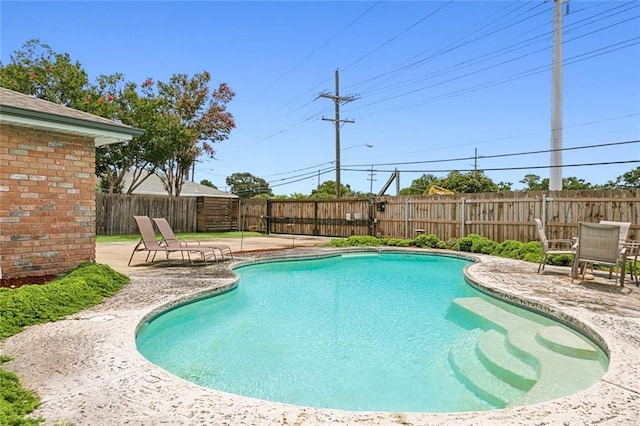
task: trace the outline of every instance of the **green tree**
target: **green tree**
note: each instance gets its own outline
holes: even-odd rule
[[[576,177],[568,177],[563,179],[563,189],[570,190],[577,190],[588,189],[592,188],[592,184],[585,182],[585,179],[580,179]]]
[[[269,186],[268,182],[262,178],[253,175],[247,172],[235,173],[227,177],[226,180],[227,185],[230,186],[230,192],[237,195],[242,198],[250,198],[264,194],[268,196],[273,196],[273,193]]]
[[[545,178],[541,180],[540,176],[533,174],[526,174],[524,179],[518,182],[525,184],[526,186],[525,190],[530,190],[534,191],[547,190],[549,189],[549,179]],[[567,177],[563,179],[563,189],[568,190],[575,190],[590,189],[594,186],[582,179],[575,177]]]
[[[302,199],[309,198],[309,196],[308,194],[298,193],[293,193],[291,194],[290,194],[289,198],[296,199]]]
[[[218,189],[216,185],[213,184],[213,183],[206,179],[204,179],[200,181],[200,185],[202,185],[210,187],[216,189]]]
[[[148,78],[139,88],[135,83],[125,82],[122,73],[109,76],[101,75],[86,97],[89,103],[88,111],[144,130],[144,134],[126,142],[96,148],[96,174],[101,178],[101,185],[109,192],[119,192],[120,188],[127,193],[131,193],[156,170],[156,165],[172,157],[175,153],[166,147],[165,140],[170,133],[172,118],[164,113],[164,100],[155,96],[152,80]],[[124,176],[129,171],[132,175],[132,180],[128,188],[123,187]]]
[[[109,76],[105,75],[99,76],[95,85],[91,86],[85,98],[86,103],[85,110],[97,115],[137,127],[141,127],[135,117],[136,112],[140,112],[138,103],[139,99],[133,83],[125,83],[123,75],[118,73]],[[124,184],[124,176],[142,158],[143,146],[143,141],[153,135],[146,134],[131,141],[96,147],[96,174],[100,180],[100,186],[105,192],[114,193],[120,193],[125,191]]]
[[[440,179],[435,176],[431,174],[424,174],[418,178],[413,180],[410,187],[404,188],[400,190],[400,195],[423,195],[427,193],[429,189],[432,185],[438,186],[442,186]]]
[[[457,193],[473,193],[496,192],[498,191],[498,187],[490,178],[486,176],[482,170],[474,170],[465,174],[458,171],[452,171],[442,180],[440,185],[444,188],[448,189]]]
[[[513,183],[511,182],[504,182],[502,181],[497,183],[498,191],[511,191]]]
[[[640,188],[640,166],[639,166],[617,177],[614,181],[609,181],[603,186],[608,189],[636,189]]]
[[[185,74],[173,74],[168,83],[157,82],[157,97],[163,100],[165,118],[162,122],[164,127],[164,133],[157,143],[160,151],[165,153],[153,164],[162,172],[161,177],[169,196],[179,196],[184,182],[188,177],[189,171],[196,160],[203,153],[213,158],[215,154],[213,144],[227,139],[230,132],[235,126],[232,114],[227,111],[227,105],[236,94],[225,83],[221,83],[215,91],[208,88],[211,77],[208,70],[190,77]]]
[[[328,199],[332,198],[336,198],[336,181],[330,180],[322,183],[315,189],[311,191],[311,197]],[[350,185],[341,184],[341,193],[342,197],[354,197],[355,195],[354,191],[351,190]]]
[[[89,81],[87,74],[79,62],[73,61],[68,54],[60,54],[53,51],[49,45],[42,43],[37,39],[33,39],[26,42],[19,51],[14,52],[10,57],[10,63],[6,65],[0,63],[0,86],[9,89],[30,95],[79,110],[86,111],[86,101],[85,96]]]
[[[537,175],[533,174],[526,174],[523,179],[518,182],[525,184],[527,186],[523,189],[532,191],[539,190],[548,190],[549,186],[549,180],[545,179],[541,181],[541,177]]]

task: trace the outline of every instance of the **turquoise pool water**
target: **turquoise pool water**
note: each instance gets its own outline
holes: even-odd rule
[[[183,378],[203,386],[251,397],[300,405],[350,410],[452,412],[501,408],[522,397],[526,392],[516,386],[507,396],[492,398],[465,376],[464,358],[451,350],[473,353],[478,335],[490,328],[485,320],[453,306],[452,300],[487,299],[464,282],[462,270],[470,261],[452,257],[405,254],[365,255],[266,263],[241,267],[234,270],[240,277],[238,288],[227,293],[184,305],[165,312],[140,327],[137,338],[138,349],[150,361]],[[509,306],[508,310],[517,312],[542,327],[555,323],[546,318]],[[527,355],[528,364],[534,376],[537,365],[536,357]],[[603,365],[601,350],[595,364]]]

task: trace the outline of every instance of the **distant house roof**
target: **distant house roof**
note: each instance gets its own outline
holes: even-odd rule
[[[238,198],[237,195],[219,190],[208,186],[197,184],[189,181],[185,181],[182,188],[180,196],[200,196],[224,198]],[[135,194],[160,195],[167,195],[167,192],[159,176],[155,174],[151,174],[132,192]],[[129,171],[124,178],[124,186],[125,192],[129,187],[133,178],[133,174]]]
[[[130,140],[135,136],[142,135],[144,131],[108,119],[60,105],[28,95],[0,87],[0,122],[9,124],[75,134],[94,138],[95,145],[98,146]]]

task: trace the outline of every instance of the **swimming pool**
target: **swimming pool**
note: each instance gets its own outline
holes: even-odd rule
[[[582,389],[596,381],[606,371],[606,358],[599,348],[567,328],[546,318],[490,299],[463,282],[462,268],[470,261],[451,257],[407,254],[356,253],[333,258],[264,263],[236,268],[240,281],[236,289],[225,294],[181,306],[155,317],[140,327],[137,338],[138,349],[146,358],[181,377],[207,387],[252,397],[301,405],[356,410],[446,412],[492,409],[549,399]],[[549,385],[550,377],[549,366],[559,363],[564,370],[568,364],[599,371],[587,380],[579,379],[576,386],[562,386],[560,393]],[[576,340],[571,348],[549,349],[556,340],[565,341],[569,336]],[[484,377],[473,377],[479,371],[497,378],[498,389]],[[513,333],[519,329],[527,330],[525,337]],[[567,375],[560,375],[560,382],[567,383]]]

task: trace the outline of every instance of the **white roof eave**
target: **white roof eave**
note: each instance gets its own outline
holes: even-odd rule
[[[52,131],[75,134],[93,138],[96,147],[130,140],[134,137],[130,134],[98,129],[94,129],[70,124],[45,121],[24,117],[11,116],[3,114],[0,117],[0,122],[15,125]]]

